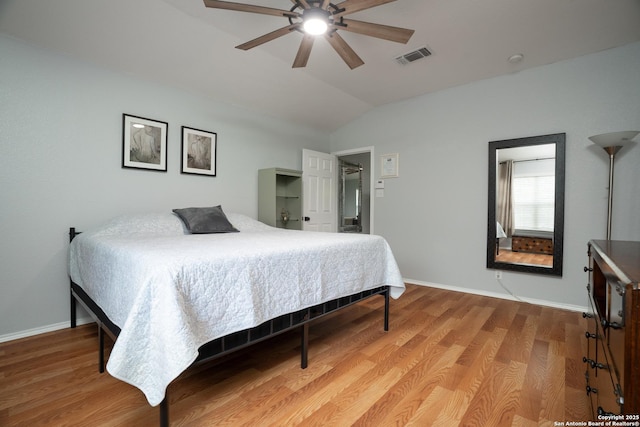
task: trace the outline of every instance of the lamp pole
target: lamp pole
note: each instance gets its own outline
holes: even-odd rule
[[[612,219],[613,199],[614,170],[614,161],[615,155],[623,146],[611,146],[609,147],[603,147],[609,156],[609,177],[608,198],[607,225],[606,240],[611,240]]]
[[[624,145],[628,143],[640,133],[640,131],[624,131],[622,132],[613,132],[604,134],[596,135],[589,137],[590,140],[605,150],[609,156],[609,177],[608,198],[607,221],[607,226],[606,239],[611,240],[612,219],[613,199],[614,169],[614,159],[616,154]]]

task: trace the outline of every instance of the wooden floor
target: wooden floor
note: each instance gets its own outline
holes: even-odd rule
[[[532,265],[537,265],[551,267],[553,266],[553,255],[522,252],[516,252],[506,249],[500,249],[499,254],[497,255],[495,260],[499,262]]]
[[[399,300],[392,300],[390,332],[382,331],[383,299],[378,296],[312,323],[308,369],[299,369],[299,334],[289,332],[214,362],[190,369],[170,386],[170,418],[175,426],[475,426],[553,426],[555,421],[586,421],[588,409],[582,358],[586,324],[579,313],[430,288],[411,285]],[[97,373],[97,340],[95,324],[0,344],[0,426],[156,426],[159,420],[158,409],[150,407],[139,390],[108,375]]]

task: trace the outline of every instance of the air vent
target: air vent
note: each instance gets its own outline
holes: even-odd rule
[[[425,46],[414,51],[405,54],[395,58],[398,63],[402,65],[406,65],[422,58],[428,57],[432,54]]]

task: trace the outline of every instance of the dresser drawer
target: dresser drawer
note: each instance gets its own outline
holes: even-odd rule
[[[582,315],[587,319],[587,328],[585,332],[587,353],[582,359],[585,364],[586,393],[589,398],[591,413],[593,419],[597,419],[597,413],[598,403],[597,399],[598,379],[596,376],[595,366],[598,357],[597,353],[597,349],[599,345],[599,341],[602,337],[598,338],[598,323],[599,321],[592,303],[591,298],[589,298],[588,311]],[[595,394],[591,391],[595,389]]]
[[[625,358],[625,330],[624,307],[624,288],[616,283],[607,282],[607,310],[606,317],[602,323],[607,345],[608,345],[612,360],[610,361],[613,366],[614,373],[622,384],[624,376]]]
[[[597,399],[596,414],[605,413],[619,414],[623,413],[622,402],[623,404],[622,386],[619,382],[612,365],[612,358],[603,339],[598,341],[599,344],[597,349],[598,355],[598,362],[594,373],[597,378]],[[603,331],[600,328],[600,333]]]

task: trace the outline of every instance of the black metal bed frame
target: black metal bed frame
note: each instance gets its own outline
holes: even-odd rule
[[[300,328],[301,334],[301,368],[305,369],[308,364],[308,338],[309,322],[376,295],[381,295],[385,298],[384,309],[384,331],[389,331],[389,309],[390,295],[388,286],[383,286],[342,297],[290,313],[282,315],[267,321],[255,327],[243,330],[212,340],[199,348],[199,354],[194,364],[209,361],[296,328]],[[99,372],[103,373],[105,369],[104,346],[104,336],[105,332],[115,341],[120,332],[120,328],[111,321],[104,312],[86,293],[79,285],[70,280],[70,318],[71,328],[75,328],[77,324],[77,316],[76,312],[78,303],[86,310],[98,325],[99,355]],[[160,405],[160,426],[165,427],[169,426],[168,388],[164,398]],[[69,231],[70,242],[80,233],[72,226]]]

